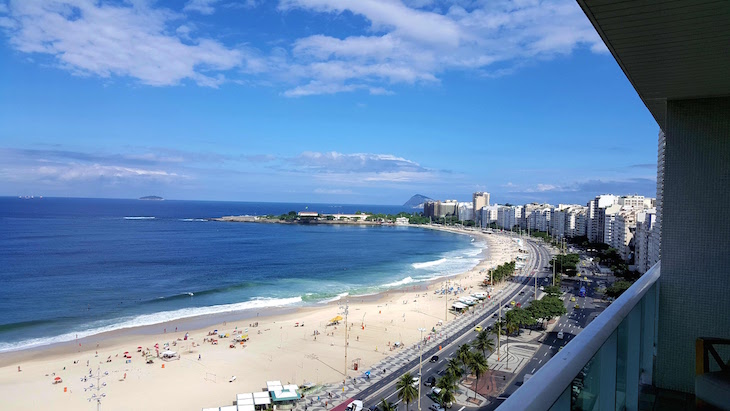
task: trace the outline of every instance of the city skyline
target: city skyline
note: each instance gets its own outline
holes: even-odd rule
[[[27,195],[128,198],[156,195],[171,199],[372,204],[401,204],[415,194],[468,201],[474,191],[489,191],[496,203],[580,203],[606,192],[656,196],[656,168],[656,124],[578,6],[571,1],[509,3],[406,1],[364,1],[346,5],[326,0],[263,2],[218,1],[102,3],[58,0],[38,3],[0,2],[1,56],[0,94],[11,97],[0,101],[0,195]]]

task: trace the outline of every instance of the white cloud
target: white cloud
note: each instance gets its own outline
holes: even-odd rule
[[[205,15],[209,15],[214,13],[216,9],[212,6],[220,0],[190,0],[184,7],[183,11],[193,11],[198,12]]]
[[[411,0],[405,4],[397,0],[361,0],[357,1],[325,0],[281,0],[280,5],[281,10],[304,9],[316,13],[342,14],[347,11],[365,18],[368,22],[367,33],[340,38],[318,34],[296,40],[292,49],[292,60],[289,64],[295,77],[320,85],[307,94],[330,93],[334,90],[349,91],[362,88],[379,90],[383,84],[437,82],[439,75],[448,70],[474,70],[490,78],[510,74],[515,67],[535,59],[543,59],[569,53],[578,46],[585,46],[598,53],[604,52],[605,47],[578,6],[569,0],[462,2],[467,4],[463,7],[457,2],[441,2],[422,0]],[[300,96],[299,92],[285,92],[286,96]],[[336,85],[327,89],[326,84]]]
[[[356,194],[350,189],[332,189],[318,188],[314,190],[314,193],[318,194],[337,195],[351,195]]]
[[[160,180],[166,181],[181,178],[180,175],[161,170],[155,170],[114,166],[108,166],[96,164],[88,164],[73,164],[38,166],[34,171],[38,178],[44,179],[49,178],[54,180],[69,181],[108,179],[118,180],[127,179],[137,179],[142,178]]]
[[[224,81],[223,72],[242,65],[245,56],[242,51],[231,49],[214,40],[203,38],[192,41],[189,36],[190,31],[185,29],[178,36],[170,34],[171,24],[182,17],[166,9],[149,7],[145,2],[137,1],[122,5],[114,5],[83,0],[52,0],[43,2],[15,1],[10,4],[8,15],[17,26],[7,30],[12,45],[21,52],[48,54],[54,57],[60,67],[79,75],[95,75],[106,78],[117,76],[134,78],[145,84],[156,86],[176,85],[185,80],[192,80],[203,86],[216,87]],[[190,40],[183,44],[181,37]]]

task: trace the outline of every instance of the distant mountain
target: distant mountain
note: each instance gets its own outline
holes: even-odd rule
[[[145,197],[140,197],[139,200],[165,200],[161,197],[157,196],[143,196]]]
[[[423,208],[423,204],[427,201],[432,201],[432,199],[428,197],[418,194],[417,194],[413,196],[402,206],[413,209],[421,209]]]

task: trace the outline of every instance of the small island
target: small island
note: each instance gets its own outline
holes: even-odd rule
[[[145,197],[140,197],[139,200],[155,200],[157,201],[164,200],[164,198],[157,196],[143,196]]]

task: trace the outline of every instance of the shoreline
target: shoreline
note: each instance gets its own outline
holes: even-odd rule
[[[81,347],[76,341],[32,348],[25,350],[0,353],[0,388],[0,395],[14,392],[12,387],[48,391],[48,400],[61,401],[59,409],[77,409],[80,389],[78,377],[88,373],[88,369],[98,366],[118,374],[134,376],[134,384],[128,377],[119,383],[110,384],[109,389],[123,394],[131,385],[144,392],[159,382],[157,375],[175,376],[173,385],[189,386],[191,377],[197,385],[206,380],[208,374],[214,374],[217,381],[210,392],[181,402],[175,408],[191,409],[224,402],[236,392],[255,391],[268,379],[277,379],[294,383],[335,381],[342,377],[343,327],[327,327],[327,320],[338,313],[339,300],[311,306],[266,308],[264,315],[254,316],[255,312],[247,311],[217,314],[107,332],[80,339]],[[350,306],[350,327],[355,330],[349,342],[352,358],[360,358],[362,368],[375,363],[389,353],[388,344],[397,341],[408,345],[418,340],[418,326],[432,326],[444,318],[444,298],[433,293],[446,279],[439,278],[364,296],[347,296]],[[499,241],[478,231],[455,230],[446,228],[417,226],[473,236],[486,242],[479,255],[479,261],[471,270],[448,277],[449,282],[461,284],[463,288],[475,287],[483,276],[479,270],[505,262],[504,244],[512,241],[505,237]],[[170,363],[167,370],[160,368],[159,359],[152,365],[145,365],[136,351],[137,345],[147,348],[164,341],[175,347],[187,345],[181,360]],[[226,339],[220,339],[218,347],[204,342],[209,331],[216,328],[228,332],[248,329],[250,339],[243,348],[229,349]],[[67,378],[71,396],[51,386],[46,374],[67,374],[72,371],[75,378]],[[14,400],[10,409],[33,409],[37,407]],[[154,409],[151,405],[138,408],[130,407],[129,402],[120,402],[119,409]],[[133,352],[131,363],[127,363],[119,356],[125,351]],[[256,373],[247,372],[230,364],[254,366]],[[153,401],[158,407],[169,408],[171,403],[160,399]],[[238,375],[237,384],[227,385],[229,375]],[[186,344],[183,338],[187,331],[191,337]],[[456,317],[449,312],[447,322]],[[24,369],[20,373],[15,369],[19,365]],[[360,322],[361,330],[353,326]],[[109,357],[113,362],[102,362]],[[299,321],[303,327],[294,326]],[[168,333],[159,332],[166,328]]]

